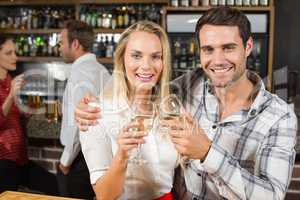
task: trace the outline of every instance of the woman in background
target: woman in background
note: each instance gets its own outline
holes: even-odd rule
[[[16,69],[17,56],[15,52],[16,50],[13,39],[5,35],[0,34],[0,109],[0,185],[0,193],[7,190],[17,191],[19,185],[23,185],[31,189],[40,191],[48,194],[57,195],[57,188],[56,177],[31,161],[28,160],[26,144],[25,139],[25,135],[20,122],[20,118],[21,114],[17,106],[15,101],[17,93],[19,92],[24,83],[24,79],[23,74],[19,75],[14,78],[11,77],[8,72]]]

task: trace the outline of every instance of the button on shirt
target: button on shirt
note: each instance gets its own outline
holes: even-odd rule
[[[77,59],[72,65],[71,69],[71,73],[67,83],[63,98],[62,119],[62,125],[61,129],[60,138],[62,144],[64,148],[60,161],[64,166],[70,166],[74,160],[77,156],[80,150],[80,144],[78,135],[79,131],[76,125],[75,119],[74,117],[75,107],[85,95],[89,93],[94,95],[98,95],[110,78],[110,76],[108,72],[104,66],[98,63],[95,54],[87,53]]]
[[[158,133],[158,121],[155,120],[153,129],[150,132],[145,138],[146,142],[141,148],[141,154],[143,159],[147,161],[147,164],[139,165],[129,162],[126,171],[126,179],[124,188],[124,192],[120,198],[125,200],[130,199],[153,199],[161,196],[166,193],[170,192],[172,188],[174,174],[174,170],[177,165],[177,153],[169,137]],[[122,100],[115,102],[111,100],[103,100],[101,105],[102,115],[98,125],[90,127],[88,131],[80,134],[80,140],[83,154],[90,172],[91,183],[93,184],[107,172],[112,160],[118,149],[117,139],[120,129],[129,123],[132,114],[126,101]],[[132,154],[136,153],[136,148],[130,153]]]
[[[191,112],[208,137],[212,140],[212,145],[205,159],[202,163],[198,160],[192,160],[185,169],[177,174],[175,188],[180,199],[256,199],[272,200],[275,199],[283,199],[289,184],[293,167],[295,156],[295,152],[294,148],[296,141],[297,121],[293,110],[282,100],[277,96],[268,92],[265,88],[263,83],[257,75],[249,71],[247,73],[248,77],[254,85],[257,94],[250,108],[244,109],[232,114],[219,122],[219,104],[217,98],[211,90],[209,82],[204,76],[200,76],[192,88],[183,88],[190,92],[185,102],[187,110]],[[181,81],[190,75],[186,75],[186,77],[176,80],[175,84],[182,85]],[[185,183],[188,190],[183,189]]]

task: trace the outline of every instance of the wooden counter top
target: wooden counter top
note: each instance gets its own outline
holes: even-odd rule
[[[0,200],[77,200],[73,198],[68,198],[52,196],[37,194],[26,193],[22,192],[6,191],[0,194]]]

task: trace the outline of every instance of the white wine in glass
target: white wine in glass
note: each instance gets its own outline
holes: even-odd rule
[[[172,94],[162,100],[160,104],[159,111],[159,120],[175,120],[180,122],[181,120],[181,111],[183,107],[182,104],[176,95]],[[165,127],[160,126],[160,130],[162,131],[162,134],[168,133],[171,128],[172,127]]]
[[[132,122],[137,122],[138,126],[131,128],[130,131],[134,134],[139,131],[144,131],[145,135],[149,134],[149,133],[153,127],[154,120],[155,116],[155,108],[154,104],[150,101],[144,101],[140,100],[142,101],[134,101],[131,107],[132,111]],[[142,155],[141,150],[142,146],[143,145],[139,144],[137,150],[137,154],[128,161],[137,164],[144,164],[148,162],[142,158]]]

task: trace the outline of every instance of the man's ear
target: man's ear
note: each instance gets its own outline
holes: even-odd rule
[[[76,39],[74,39],[72,43],[72,47],[74,50],[78,50],[80,48],[80,44],[78,40]]]
[[[245,52],[246,50],[246,54],[247,58],[251,53],[253,48],[253,38],[251,37],[250,36],[246,43]]]

